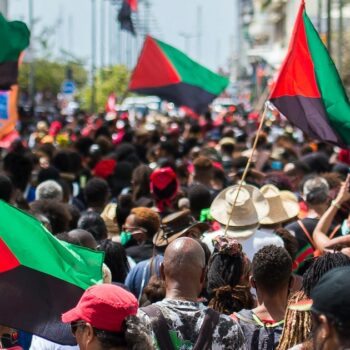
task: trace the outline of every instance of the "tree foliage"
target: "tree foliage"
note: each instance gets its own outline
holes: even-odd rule
[[[103,111],[108,97],[113,91],[117,95],[119,99],[126,93],[128,84],[130,77],[130,72],[125,65],[116,65],[111,67],[103,69],[98,70],[96,77],[96,105],[98,111]],[[84,109],[90,109],[91,97],[92,91],[90,86],[85,89],[81,95],[81,99],[82,105]]]
[[[61,90],[61,84],[66,78],[66,71],[69,66],[73,72],[73,79],[76,83],[78,88],[84,87],[87,81],[87,77],[88,75],[86,69],[80,64],[75,62],[67,63],[54,62],[46,59],[38,59],[34,62],[35,78],[35,90],[38,92],[49,92],[55,95]],[[28,91],[29,85],[29,75],[30,67],[29,63],[23,63],[20,68],[19,77],[19,84],[22,91]]]

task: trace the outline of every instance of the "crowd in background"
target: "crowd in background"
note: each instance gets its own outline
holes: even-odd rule
[[[1,153],[0,198],[36,217],[59,240],[105,252],[103,271],[104,284],[92,287],[85,293],[75,310],[63,315],[63,321],[71,324],[80,349],[292,349],[344,349],[350,346],[350,303],[347,298],[350,258],[349,180],[350,152],[306,137],[275,112],[270,112],[261,133],[256,136],[260,116],[237,107],[231,109],[216,115],[169,117],[152,113],[120,113],[114,117],[77,115],[68,120],[60,117],[49,120],[42,118],[28,136],[17,140]],[[22,348],[39,349],[69,349],[34,335]],[[257,147],[252,157],[252,163],[242,187],[239,183],[252,150],[254,138],[258,137]],[[86,303],[102,316],[90,317]],[[0,328],[3,335],[14,331]]]

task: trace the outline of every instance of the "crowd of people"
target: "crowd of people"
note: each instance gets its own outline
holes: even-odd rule
[[[254,114],[247,115],[242,109],[232,108],[217,115],[189,116],[178,118],[149,113],[143,115],[122,113],[114,117],[77,115],[69,120],[60,117],[40,120],[30,135],[24,135],[1,152],[0,198],[34,216],[58,239],[94,250],[104,251],[103,282],[87,289],[76,306],[62,315],[62,322],[70,324],[78,345],[72,347],[53,343],[36,335],[30,335],[3,325],[0,329],[2,347],[38,350],[167,349],[228,349],[277,350],[298,349],[334,350],[350,348],[350,302],[347,296],[350,280],[350,198],[350,151],[309,139],[291,126],[275,112],[270,113],[261,131],[257,136],[259,118]],[[253,161],[242,183],[242,176],[249,157]],[[257,148],[251,148],[256,137]]]

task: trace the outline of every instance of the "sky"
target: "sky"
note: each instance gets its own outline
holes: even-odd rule
[[[234,32],[235,0],[148,0],[151,4],[150,8],[149,25],[152,35],[187,52],[190,56],[212,69],[227,66],[234,38]],[[52,27],[54,32],[50,37],[50,47],[57,58],[63,49],[84,60],[86,64],[91,64],[91,0],[32,0],[34,5],[34,16],[36,24],[34,28],[34,37],[40,36],[44,27]],[[135,63],[143,38],[133,39],[126,33],[119,33],[115,23],[117,9],[106,0],[96,0],[97,28],[97,65],[102,62],[126,63],[130,68]],[[28,23],[29,19],[29,0],[9,0],[9,18],[22,20]],[[104,3],[104,50],[101,46],[101,2]],[[200,45],[198,50],[198,41],[195,37],[198,31],[198,6],[201,6],[201,34]],[[144,0],[139,0],[140,11],[138,16],[144,16]],[[193,37],[185,40],[183,34]]]

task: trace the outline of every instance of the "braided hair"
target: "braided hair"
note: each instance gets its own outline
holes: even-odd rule
[[[241,246],[238,242],[225,237],[216,237],[214,241],[215,250],[209,262],[209,266],[207,276],[207,291],[210,299],[209,306],[221,313],[227,314],[229,315],[253,304],[253,299],[250,293],[250,289],[248,285],[244,286],[238,286],[244,273],[244,266],[245,258]]]
[[[346,255],[340,252],[336,252],[332,253],[329,252],[319,257],[315,258],[312,264],[305,273],[303,277],[302,289],[304,290],[309,299],[311,291],[316,285],[320,279],[325,273],[334,268],[339,267],[346,266],[350,265],[350,258]]]
[[[307,297],[304,291],[298,291],[291,296],[289,300],[285,317],[285,321],[283,330],[278,346],[275,350],[286,350],[298,344],[303,343],[310,340],[311,331],[312,325],[312,320],[310,311],[305,311],[291,310],[290,306],[299,302],[302,300],[307,299]]]

